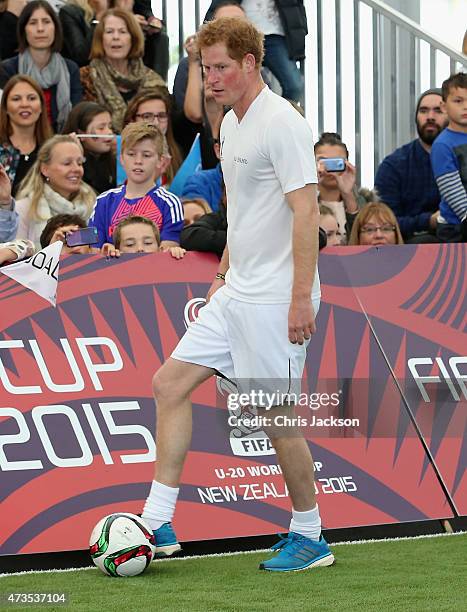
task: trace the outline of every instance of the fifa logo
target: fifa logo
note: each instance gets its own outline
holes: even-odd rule
[[[445,384],[455,402],[461,401],[461,393],[467,400],[467,374],[461,374],[458,366],[467,364],[467,356],[454,356],[449,358],[447,365],[441,357],[436,357],[434,361],[430,357],[412,358],[408,360],[407,365],[426,404],[432,402],[425,387],[426,384]],[[425,374],[421,374],[418,369],[419,366],[432,366],[435,362],[439,370],[439,375],[434,375],[429,371]],[[457,381],[458,389],[455,383]]]
[[[234,407],[227,401],[229,417],[235,417],[234,421],[237,423],[230,431],[229,437],[231,449],[233,454],[239,456],[263,456],[275,454],[275,451],[266,433],[260,428],[249,427],[241,423],[240,416],[256,417],[258,413],[256,408],[252,406],[247,406],[248,414],[245,414],[245,408],[240,405]],[[216,384],[218,393],[222,396],[233,394],[237,395],[238,391],[234,383],[231,381],[221,377],[217,377]]]

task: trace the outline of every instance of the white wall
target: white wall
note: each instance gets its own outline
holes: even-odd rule
[[[420,4],[420,23],[423,29],[425,29],[447,44],[462,53],[462,45],[464,34],[467,28],[467,4],[466,0],[419,0]]]

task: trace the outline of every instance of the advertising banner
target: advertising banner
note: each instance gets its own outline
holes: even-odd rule
[[[140,512],[154,474],[156,417],[151,387],[152,374],[164,362],[199,311],[218,265],[216,258],[190,252],[179,262],[165,254],[127,255],[115,261],[95,256],[61,257],[56,309],[11,279],[0,275],[0,555],[86,549],[91,529],[103,515],[118,511]],[[329,249],[319,257],[323,296],[317,319],[317,331],[310,344],[296,418],[311,448],[315,464],[316,490],[325,529],[441,518],[467,514],[466,457],[466,407],[465,306],[466,250],[464,245],[427,245],[374,248],[352,247]],[[213,377],[193,393],[193,438],[184,471],[174,525],[181,541],[247,536],[287,531],[290,515],[290,501],[266,428],[225,379]]]

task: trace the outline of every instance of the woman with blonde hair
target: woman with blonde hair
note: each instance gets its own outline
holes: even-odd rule
[[[163,79],[155,72],[145,66],[142,60],[144,49],[144,38],[140,27],[134,15],[123,9],[115,8],[106,11],[95,30],[92,44],[90,65],[80,69],[81,79],[84,91],[84,99],[94,101],[112,110],[114,130],[118,133],[123,129],[124,117],[129,101],[139,92],[152,89],[157,86],[165,86]]]
[[[83,171],[83,150],[81,144],[71,135],[56,135],[44,143],[38,153],[36,161],[20,186],[16,207],[19,217],[19,223],[17,238],[30,239],[40,250],[40,236],[49,218],[58,214],[77,214],[87,222],[91,214],[96,198],[94,191],[88,185],[82,181]]]
[[[169,91],[164,87],[158,87],[153,90],[139,93],[130,101],[124,120],[124,125],[135,122],[144,122],[158,127],[165,137],[167,142],[168,150],[171,159],[169,165],[162,178],[162,185],[169,186],[182,163],[182,154],[173,134],[172,113],[172,106]]]
[[[5,87],[0,103],[0,162],[5,169],[12,184],[12,195],[14,196],[20,183],[34,163],[40,146],[53,134],[48,120],[45,99],[42,91],[38,84],[29,76],[19,74],[10,78]]]
[[[348,243],[348,245],[367,245],[378,246],[387,245],[404,244],[398,222],[392,210],[385,204],[381,202],[373,202],[364,206],[359,212],[354,221]]]
[[[89,63],[93,35],[95,27],[107,8],[108,3],[107,0],[67,0],[66,4],[61,7],[59,11],[59,18],[62,25],[64,39],[62,54],[66,57],[72,59],[81,67]]]

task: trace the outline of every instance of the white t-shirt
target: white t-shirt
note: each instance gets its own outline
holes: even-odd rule
[[[265,35],[276,34],[284,36],[285,34],[275,1],[273,0],[243,0],[241,4],[248,19],[255,25],[257,29]]]
[[[232,298],[253,303],[290,303],[293,277],[292,231],[293,227],[293,213],[286,200],[285,194],[317,181],[312,132],[307,122],[288,102],[265,87],[250,106],[239,124],[233,109],[223,119],[220,136],[222,169],[226,186],[227,200],[227,243],[229,248],[230,266],[226,279],[226,291]],[[320,286],[318,272],[316,268],[311,298],[320,298]]]

